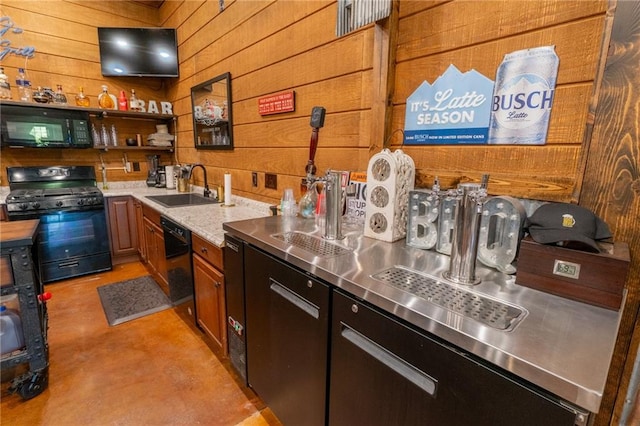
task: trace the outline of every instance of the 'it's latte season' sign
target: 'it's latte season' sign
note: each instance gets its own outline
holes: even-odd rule
[[[462,74],[454,65],[450,65],[444,74],[437,79],[432,85],[425,81],[408,97],[406,104],[404,143],[408,145],[435,144],[487,144],[489,123],[494,82],[474,70]]]

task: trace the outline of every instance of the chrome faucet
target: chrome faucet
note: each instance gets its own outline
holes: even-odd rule
[[[201,167],[203,171],[204,177],[204,194],[203,192],[204,197],[210,197],[211,192],[208,185],[207,174],[206,169],[204,165],[197,163],[199,164],[195,164],[190,168],[189,172],[188,179],[191,179],[193,172],[193,170],[197,167]]]

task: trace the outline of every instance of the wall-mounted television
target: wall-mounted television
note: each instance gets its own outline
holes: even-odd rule
[[[171,28],[133,28],[99,27],[98,34],[102,75],[110,77],[116,76],[127,77],[133,76],[138,77],[179,77],[179,70],[177,40],[176,30]]]

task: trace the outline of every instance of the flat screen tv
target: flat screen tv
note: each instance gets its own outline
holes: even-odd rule
[[[102,75],[111,77],[116,76],[126,77],[130,76],[143,77],[179,77],[179,72],[176,30],[171,28],[131,28],[99,27],[98,34]]]

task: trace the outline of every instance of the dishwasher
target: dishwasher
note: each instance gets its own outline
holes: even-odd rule
[[[160,220],[163,232],[169,292],[168,296],[177,313],[186,321],[191,325],[195,325],[195,314],[194,291],[193,274],[191,250],[191,231],[185,227],[176,223],[165,216],[161,216]]]

